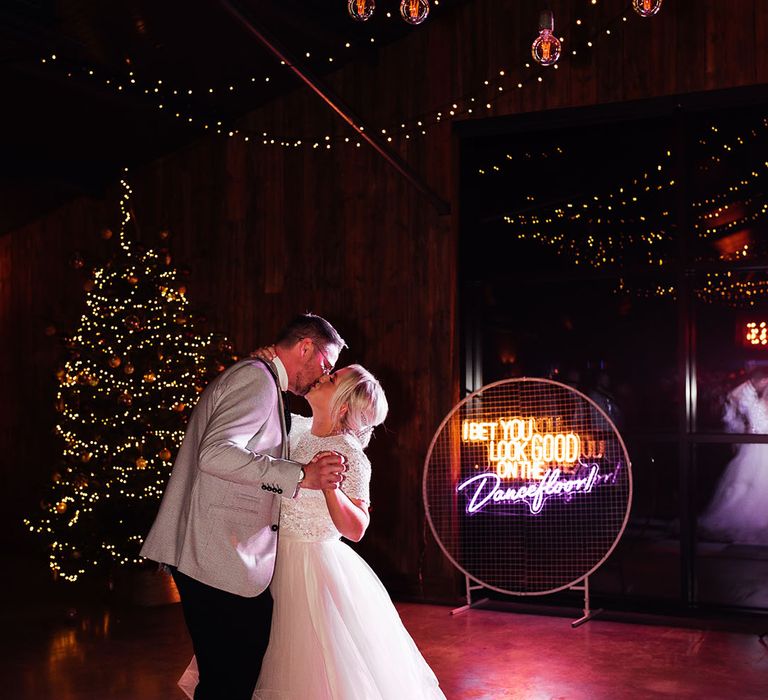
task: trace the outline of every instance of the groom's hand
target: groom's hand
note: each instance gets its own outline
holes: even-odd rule
[[[327,451],[316,454],[310,462],[303,467],[305,476],[300,485],[304,488],[316,490],[335,489],[339,488],[344,478],[343,473],[346,469],[344,456],[336,452]]]

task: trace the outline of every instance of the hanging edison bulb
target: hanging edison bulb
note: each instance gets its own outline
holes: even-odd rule
[[[635,12],[643,17],[649,17],[655,15],[661,8],[663,0],[632,0],[632,5]]]
[[[348,0],[348,11],[350,16],[357,21],[365,21],[370,18],[375,8],[375,0]]]
[[[400,11],[404,20],[410,24],[417,25],[423,22],[428,16],[430,9],[428,0],[401,0]]]
[[[554,17],[551,11],[547,10],[540,13],[539,26],[540,33],[534,41],[532,45],[532,56],[538,63],[544,66],[548,66],[556,63],[560,56],[561,50],[561,43],[554,34]]]

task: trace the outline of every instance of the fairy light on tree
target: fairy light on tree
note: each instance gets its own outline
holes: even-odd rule
[[[53,575],[72,582],[96,569],[110,573],[120,566],[140,564],[139,550],[155,514],[190,413],[207,382],[235,358],[227,339],[198,331],[201,319],[191,313],[184,283],[166,251],[145,250],[131,240],[125,229],[132,218],[129,211],[130,187],[123,181],[124,193],[120,200],[122,220],[117,249],[108,263],[93,272],[83,314],[76,332],[65,340],[68,358],[58,372],[59,388],[55,406],[61,415],[55,430],[63,441],[62,459],[41,502],[42,513],[24,520],[27,526],[45,542]]]

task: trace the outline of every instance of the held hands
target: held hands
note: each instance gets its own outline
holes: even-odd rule
[[[330,451],[318,452],[309,463],[304,466],[305,477],[300,487],[315,490],[332,490],[340,488],[344,478],[343,473],[347,469],[344,456],[336,452]]]

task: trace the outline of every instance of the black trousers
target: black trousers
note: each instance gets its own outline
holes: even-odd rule
[[[273,602],[268,590],[254,598],[241,597],[204,584],[174,569],[172,573],[178,590],[186,623],[191,636],[200,676],[200,681],[195,691],[195,700],[251,700],[269,639]]]

